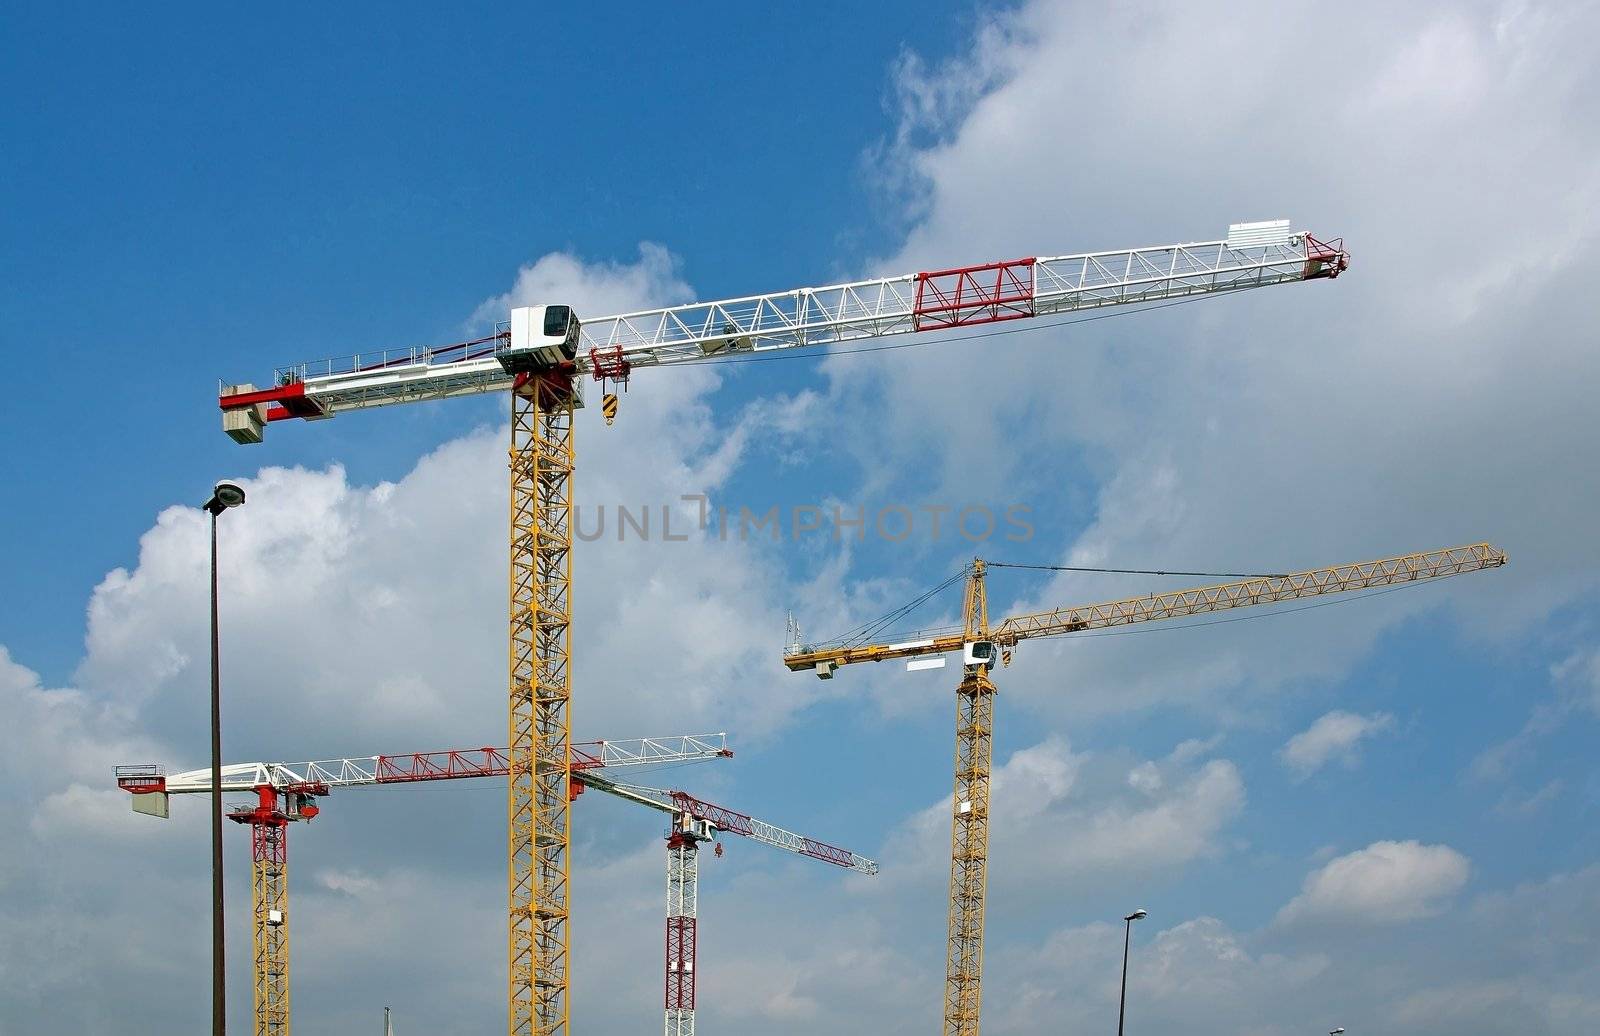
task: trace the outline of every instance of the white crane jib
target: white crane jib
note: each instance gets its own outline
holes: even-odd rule
[[[1341,240],[1324,241],[1280,220],[1232,225],[1225,239],[1049,257],[1034,257],[579,320],[565,305],[518,308],[496,335],[449,346],[383,350],[277,368],[273,387],[224,386],[219,400],[227,433],[240,443],[260,442],[267,422],[292,418],[319,419],[341,411],[510,390],[525,357],[570,363],[577,373],[624,382],[633,367],[700,361],[729,352],[759,353],[1109,307],[1145,304],[1339,275],[1349,264]]]
[[[223,793],[257,793],[267,787],[281,794],[323,795],[334,788],[468,778],[506,776],[510,765],[505,748],[487,748],[339,758],[294,763],[266,762],[226,764],[221,771]],[[724,733],[606,740],[572,744],[570,754],[574,773],[609,767],[643,766],[703,760],[733,755]],[[156,765],[118,766],[117,784],[134,794],[136,811],[166,816],[164,795],[211,793],[211,768],[198,769],[167,775]],[[161,795],[159,803],[150,800]]]
[[[592,772],[573,774],[576,786],[592,788],[671,815],[673,821],[667,838],[664,1021],[664,1036],[696,1036],[696,963],[698,936],[698,850],[700,843],[714,840],[719,832],[736,833],[772,847],[870,875],[878,874],[878,863],[850,851],[780,828],[736,811],[701,800],[687,793],[620,783]]]
[[[253,794],[255,806],[232,809],[229,818],[250,828],[252,860],[252,938],[255,1026],[257,1036],[286,1036],[289,1032],[289,899],[287,879],[287,831],[289,823],[308,821],[320,815],[317,799],[335,788],[510,776],[513,754],[504,747],[320,760],[301,763],[243,763],[222,767],[222,792]],[[643,766],[731,757],[724,733],[572,743],[566,763],[575,776],[610,767]],[[158,764],[116,767],[117,785],[131,793],[134,811],[166,818],[171,794],[210,794],[210,769],[200,769],[167,776]]]
[[[810,857],[873,876],[880,871],[877,863],[856,853],[786,830],[736,811],[704,801],[682,791],[660,789],[618,782],[590,773],[583,773],[574,778],[583,785],[669,814],[685,816],[709,825],[708,833],[727,832],[738,834],[778,849]]]

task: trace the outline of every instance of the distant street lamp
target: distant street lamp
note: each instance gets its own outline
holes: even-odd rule
[[[202,507],[211,515],[210,592],[210,705],[212,832],[212,928],[213,1018],[212,1029],[214,1036],[226,1036],[223,900],[222,811],[220,720],[220,671],[219,666],[217,517],[226,510],[245,503],[245,490],[234,482],[223,480],[215,483],[213,495]]]
[[[1129,946],[1131,935],[1131,925],[1133,921],[1145,919],[1148,915],[1144,909],[1139,909],[1124,917],[1125,925],[1125,938],[1121,988],[1121,996],[1119,1004],[1118,1036],[1122,1036],[1123,1030],[1126,996],[1126,987]]]
[[[1329,1036],[1342,1036],[1346,1030],[1342,1026],[1329,1031]]]

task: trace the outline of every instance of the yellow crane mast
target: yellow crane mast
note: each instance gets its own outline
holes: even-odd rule
[[[570,376],[534,373],[514,390],[512,408],[510,522],[509,740],[508,839],[510,1034],[567,1033],[568,1023],[570,785],[570,612],[574,386]]]
[[[1013,616],[991,626],[988,616],[984,561],[976,558],[966,573],[962,631],[889,644],[791,645],[783,660],[791,671],[814,670],[821,678],[830,678],[839,666],[864,662],[923,658],[961,652],[964,670],[958,688],[944,1022],[945,1036],[979,1036],[995,686],[988,676],[997,658],[1009,665],[1012,648],[1023,640],[1195,615],[1377,587],[1395,586],[1505,565],[1507,556],[1486,542],[1353,564],[1329,567]]]

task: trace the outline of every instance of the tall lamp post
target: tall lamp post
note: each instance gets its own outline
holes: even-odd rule
[[[225,510],[242,505],[245,500],[245,490],[234,482],[223,480],[215,483],[213,494],[203,507],[211,515],[210,588],[210,709],[212,829],[212,1007],[214,1036],[226,1036],[223,898],[222,813],[220,720],[220,671],[219,667],[217,519]]]
[[[1131,926],[1132,922],[1143,919],[1148,916],[1146,911],[1141,908],[1124,917],[1125,925],[1125,938],[1120,1000],[1119,1007],[1118,1036],[1123,1036],[1123,1030],[1126,996],[1126,986],[1129,945],[1131,937]]]

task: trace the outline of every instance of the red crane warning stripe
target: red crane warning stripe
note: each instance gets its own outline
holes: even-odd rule
[[[918,331],[986,323],[1034,316],[1035,257],[917,274],[913,322]]]

